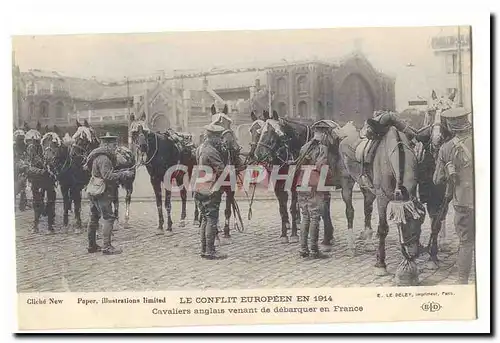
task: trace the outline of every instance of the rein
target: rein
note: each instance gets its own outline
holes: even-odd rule
[[[150,164],[156,155],[157,154],[159,145],[158,140],[158,134],[154,133],[153,133],[155,137],[155,148],[154,152],[150,158],[145,162],[140,162],[136,163],[136,165],[130,168],[135,168],[137,165],[137,168],[141,166],[141,165],[145,165],[146,166]],[[147,148],[149,152],[149,141],[147,141]]]

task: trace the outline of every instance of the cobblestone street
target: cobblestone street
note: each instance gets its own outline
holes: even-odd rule
[[[374,275],[375,250],[368,252],[362,241],[357,241],[356,256],[350,257],[347,250],[345,208],[337,193],[332,199],[332,219],[335,226],[335,243],[328,259],[303,261],[298,255],[299,244],[281,244],[279,239],[280,231],[280,220],[277,201],[273,199],[255,199],[251,223],[247,221],[248,203],[244,197],[238,200],[245,223],[245,232],[232,231],[232,243],[218,248],[230,256],[225,260],[213,261],[199,258],[199,244],[198,227],[192,224],[194,209],[193,202],[188,200],[188,219],[186,227],[178,227],[181,201],[173,201],[174,235],[155,236],[157,221],[156,207],[153,201],[134,201],[131,206],[130,227],[126,229],[121,226],[114,234],[114,243],[125,250],[122,255],[87,254],[87,234],[61,233],[62,203],[56,204],[56,235],[45,235],[46,218],[42,219],[40,227],[42,234],[30,234],[33,211],[16,212],[17,278],[19,292],[86,292],[147,290],[187,290],[192,289],[330,287],[393,286],[393,276],[378,277]],[[456,282],[456,265],[457,240],[453,231],[452,220],[453,210],[449,211],[447,223],[448,250],[440,252],[441,268],[436,271],[423,268],[429,255],[422,255],[418,263],[421,268],[421,285],[451,284]],[[388,272],[394,274],[401,257],[395,226],[391,226],[386,245]],[[363,225],[363,202],[358,193],[354,199],[355,215],[355,232],[357,236]],[[424,223],[421,242],[425,245],[428,240],[430,225],[428,219]],[[85,226],[88,219],[88,203],[84,202],[82,214]],[[378,214],[375,205],[372,225],[376,231]],[[124,214],[123,197],[120,207],[121,221]]]

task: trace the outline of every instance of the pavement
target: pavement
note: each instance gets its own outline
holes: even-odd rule
[[[263,198],[254,202],[252,221],[247,221],[248,201],[240,199],[238,203],[245,221],[245,232],[232,231],[232,243],[218,247],[221,251],[228,254],[228,259],[216,261],[205,260],[199,257],[199,244],[198,227],[192,224],[194,205],[192,201],[188,201],[188,222],[185,227],[179,227],[180,203],[173,203],[172,212],[174,224],[173,235],[156,236],[157,212],[154,201],[134,201],[131,206],[129,228],[124,228],[119,224],[112,243],[124,249],[121,255],[107,256],[100,254],[87,254],[87,234],[61,233],[62,204],[56,204],[56,235],[30,234],[33,211],[16,212],[17,292],[72,292],[143,291],[207,289],[287,288],[298,287],[348,287],[393,286],[393,275],[379,277],[374,274],[376,252],[357,240],[356,256],[350,256],[347,249],[345,207],[342,200],[334,197],[331,205],[332,218],[335,228],[335,243],[328,259],[307,261],[299,257],[299,244],[282,244],[279,239],[281,226],[277,200],[273,199],[267,200]],[[458,242],[452,226],[452,208],[447,219],[447,250],[439,253],[441,264],[438,270],[425,269],[426,254],[417,262],[421,270],[420,279],[422,285],[453,284],[457,282],[456,257]],[[388,272],[394,273],[402,257],[395,226],[391,226],[386,245]],[[355,197],[355,234],[359,233],[363,225],[363,203],[360,197]],[[422,243],[427,243],[430,230],[428,218],[423,226]],[[84,204],[82,214],[83,222],[88,220],[88,205]],[[372,223],[373,229],[377,228],[377,210],[375,205]],[[46,217],[40,224],[41,233],[46,229]],[[122,196],[120,219],[122,221],[124,205]]]

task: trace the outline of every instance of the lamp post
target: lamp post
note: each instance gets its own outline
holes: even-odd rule
[[[458,46],[457,47],[458,71],[458,101],[458,106],[461,107],[463,106],[463,95],[462,74],[462,50],[461,41],[460,26],[458,26],[458,38],[457,42]]]

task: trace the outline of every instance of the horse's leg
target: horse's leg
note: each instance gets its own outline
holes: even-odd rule
[[[296,230],[298,230],[297,223],[298,204],[298,194],[295,188],[291,192],[291,196],[290,213],[292,221],[291,228],[290,243],[298,243],[300,240]]]
[[[112,203],[114,208],[113,211],[113,215],[114,213],[116,223],[118,224],[119,220],[119,190],[120,184],[117,184],[113,191],[113,196]],[[117,224],[114,229],[114,231],[116,231],[118,226]]]
[[[275,188],[275,193],[278,199],[280,215],[282,220],[282,230],[280,238],[281,243],[288,243],[289,241],[287,234],[290,227],[288,216],[287,204],[288,200],[288,193],[284,189],[284,185],[281,185],[278,183]]]
[[[225,217],[224,225],[223,234],[224,232],[223,238],[231,238],[231,234],[229,228],[229,224],[231,221],[231,215],[234,198],[234,192],[230,189],[228,189],[224,192],[226,192],[226,207],[224,210],[224,219]],[[235,224],[236,222],[236,212],[235,215]]]
[[[324,207],[322,211],[322,215],[324,226],[324,238],[320,245],[326,246],[324,248],[325,251],[330,250],[333,243],[333,239],[334,227],[331,218],[331,196],[330,192],[325,192]]]
[[[372,251],[373,243],[373,231],[371,222],[372,220],[373,208],[373,204],[377,196],[370,191],[364,188],[361,188],[361,192],[363,193],[364,209],[364,230],[360,233],[359,239],[366,241],[365,246],[369,248],[370,251]]]
[[[150,179],[155,195],[156,203],[158,214],[158,221],[157,234],[163,235],[164,233],[164,218],[163,214],[162,201],[161,182],[162,182],[161,178],[159,178],[151,177]]]
[[[386,217],[387,207],[389,199],[383,195],[382,195],[377,198],[377,203],[379,219],[379,223],[377,233],[379,239],[379,243],[377,253],[377,260],[375,266],[375,274],[378,276],[383,276],[387,275],[387,267],[385,261],[386,256],[385,245],[385,241],[388,233],[389,227]]]
[[[81,201],[82,199],[81,194],[81,190],[79,187],[75,187],[70,189],[71,193],[71,196],[73,200],[74,208],[74,212],[75,222],[74,233],[79,234],[83,233],[82,232],[81,210]]]
[[[27,202],[26,189],[26,181],[24,180],[20,182],[20,190],[19,209],[21,211],[25,211],[26,209]]]
[[[40,191],[41,197],[40,210],[41,216],[46,216],[47,214],[46,210],[45,193],[46,193],[45,189],[41,189]]]
[[[70,194],[69,190],[69,186],[65,184],[61,184],[60,187],[63,199],[63,231],[68,234],[69,227],[68,229],[69,221],[69,214],[68,214],[71,202]]]
[[[184,227],[186,223],[186,219],[187,215],[186,213],[187,199],[187,191],[185,187],[182,187],[181,191],[180,189],[181,205],[181,215],[179,227]],[[181,185],[183,184],[178,182],[179,187]]]
[[[42,196],[41,190],[34,185],[32,185],[33,208],[34,212],[34,218],[32,230],[33,233],[38,233],[39,231],[39,219],[41,215],[41,204],[43,199],[41,198]]]
[[[131,203],[131,198],[133,191],[133,181],[129,181],[131,182],[127,182],[125,187],[126,191],[125,202],[125,213],[124,224],[124,228],[128,228],[129,226],[130,207]]]
[[[344,202],[346,207],[345,212],[347,220],[348,227],[347,228],[347,237],[348,249],[351,255],[355,255],[355,241],[353,229],[354,213],[354,209],[352,201],[354,181],[351,177],[342,177],[342,198]]]
[[[167,213],[167,230],[166,230],[169,235],[172,231],[172,227],[173,223],[171,216],[172,205],[171,200],[171,191],[167,189],[165,191],[165,206]]]
[[[301,211],[300,206],[298,200],[296,202],[296,223],[297,227],[300,227],[301,221]]]
[[[48,227],[47,225],[48,233],[50,234],[54,234],[54,230],[55,210],[55,206],[56,196],[55,185],[54,185],[46,190],[47,196],[46,209],[47,219]]]
[[[196,201],[194,201],[194,214],[193,225],[196,225],[200,223],[201,222],[200,213]]]
[[[229,238],[231,237],[230,232],[230,222],[232,210],[232,205],[234,194],[230,189],[226,189],[225,191],[226,197],[226,203],[224,212],[225,216],[225,221],[223,231],[223,237],[225,238]]]

